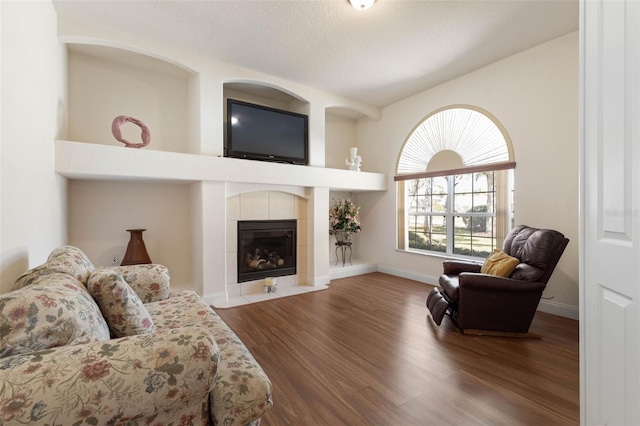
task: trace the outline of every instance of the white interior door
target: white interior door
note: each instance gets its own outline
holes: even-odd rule
[[[640,215],[640,3],[636,0],[582,0],[581,5],[581,179],[582,185],[581,215],[581,423],[587,425],[640,425]]]

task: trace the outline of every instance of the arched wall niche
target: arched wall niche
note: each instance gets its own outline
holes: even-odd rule
[[[243,194],[267,192],[271,191],[274,192],[279,192],[303,198],[304,199],[308,199],[305,189],[302,187],[271,185],[250,184],[234,183],[228,183],[226,192],[227,198],[238,195]]]
[[[381,118],[380,109],[373,107],[357,106],[342,104],[334,104],[332,105],[326,105],[325,110],[326,114],[338,116],[354,120],[356,120],[367,117],[374,120],[378,120]]]
[[[255,103],[299,113],[309,114],[309,101],[303,97],[284,87],[271,83],[256,80],[244,79],[225,79],[223,82],[223,90],[224,98],[232,97],[236,99]]]
[[[123,146],[112,134],[111,125],[116,116],[129,116],[141,121],[150,131],[150,143],[143,149],[185,153],[190,151],[191,141],[198,142],[200,132],[195,121],[197,109],[192,107],[200,98],[194,87],[199,75],[190,68],[153,52],[143,51],[120,44],[98,41],[92,43],[72,43],[67,38],[67,74],[68,102],[67,139],[100,145]],[[122,138],[132,143],[141,142],[140,129],[129,123],[120,127]]]
[[[159,67],[161,71],[173,74],[181,74],[188,75],[197,73],[194,69],[187,65],[161,54],[157,52],[141,49],[137,47],[113,41],[93,38],[73,36],[68,36],[64,38],[68,51],[75,52],[89,56],[94,56],[105,60],[139,66],[140,68],[159,70],[153,67]]]

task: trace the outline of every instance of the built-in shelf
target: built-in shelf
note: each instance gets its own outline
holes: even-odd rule
[[[149,150],[61,140],[55,140],[55,171],[62,176],[73,179],[100,180],[139,180],[181,182],[216,181],[310,187],[326,187],[334,190],[355,191],[385,191],[387,187],[387,180],[384,174],[285,164],[201,155]]]

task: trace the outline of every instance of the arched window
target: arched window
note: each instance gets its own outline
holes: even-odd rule
[[[395,176],[398,192],[398,248],[403,250],[433,252],[445,254],[479,257],[486,257],[494,249],[501,246],[503,238],[512,226],[513,208],[513,183],[512,170],[515,166],[510,140],[507,133],[497,120],[486,111],[471,106],[451,106],[436,111],[428,116],[414,129],[405,142],[399,157]]]

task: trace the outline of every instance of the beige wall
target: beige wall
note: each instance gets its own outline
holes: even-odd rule
[[[356,147],[356,122],[355,120],[327,113],[325,117],[325,167],[340,169],[349,169],[345,164],[345,160],[350,156],[349,147]]]
[[[162,264],[170,269],[172,287],[190,288],[191,240],[190,184],[70,180],[69,185],[69,243],[82,249],[96,266],[111,266],[115,255],[121,261],[125,253],[130,234],[125,230],[139,228],[148,230],[143,233],[143,239],[152,262]]]
[[[403,143],[416,124],[434,110],[451,104],[468,104],[483,108],[497,117],[507,130],[513,143],[517,165],[515,172],[515,223],[538,227],[553,228],[565,234],[571,241],[543,296],[554,298],[549,303],[577,312],[578,298],[578,33],[575,32],[528,50],[384,108],[381,121],[360,120],[358,124],[358,146],[368,170],[387,173],[391,190],[383,194],[359,194],[358,199],[362,206],[363,231],[359,236],[359,249],[361,258],[377,261],[382,269],[416,278],[427,277],[432,281],[441,273],[443,258],[396,251],[396,190],[392,178],[395,172],[395,165]]]
[[[66,95],[66,55],[64,47],[57,41],[56,15],[51,2],[8,2],[0,1],[2,70],[1,129],[1,199],[2,215],[0,225],[0,293],[10,290],[16,278],[30,267],[43,263],[52,249],[66,242],[67,237],[66,220],[66,180],[54,174],[54,139],[64,136]]]
[[[152,58],[129,55],[139,60],[140,66],[127,64],[117,60],[110,60],[70,51],[68,63],[69,104],[69,123],[68,136],[69,140],[125,147],[124,144],[116,140],[111,131],[111,125],[114,118],[121,115],[130,116],[142,121],[150,130],[151,142],[144,149],[180,152],[188,152],[188,128],[187,124],[188,102],[188,73],[174,66]],[[120,127],[123,138],[132,143],[141,143],[141,129],[133,123],[125,123]]]

